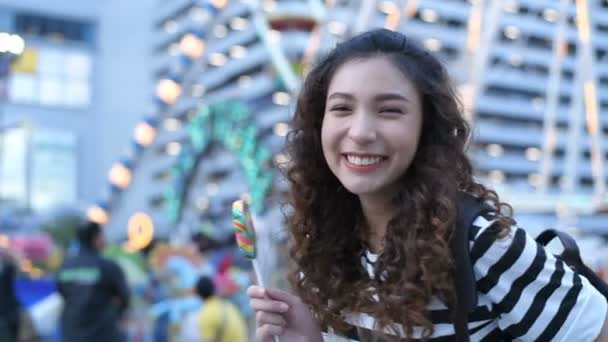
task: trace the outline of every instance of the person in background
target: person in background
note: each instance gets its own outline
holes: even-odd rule
[[[0,341],[16,341],[18,334],[20,305],[17,298],[14,287],[16,274],[17,273],[14,259],[7,250],[6,252],[0,249]]]
[[[100,253],[105,244],[101,228],[97,223],[85,222],[78,227],[77,235],[80,245],[79,253],[65,260],[57,275],[57,283],[58,291],[64,299],[65,303],[61,319],[61,328],[64,342],[122,341],[126,340],[120,328],[120,321],[129,304],[129,294],[124,274],[117,264],[101,256]]]
[[[202,340],[206,342],[244,342],[248,341],[247,330],[247,326],[245,321],[236,307],[229,301],[220,297],[215,294],[215,287],[211,278],[206,276],[201,276],[197,282],[196,287],[196,292],[204,302],[198,318],[198,323]]]

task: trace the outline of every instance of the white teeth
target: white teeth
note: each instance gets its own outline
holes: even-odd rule
[[[382,158],[380,157],[363,157],[351,155],[346,155],[348,162],[355,165],[364,166],[376,164],[380,162]]]

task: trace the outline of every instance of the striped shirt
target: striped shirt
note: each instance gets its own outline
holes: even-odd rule
[[[608,306],[606,299],[583,277],[575,273],[562,261],[556,258],[537,243],[522,229],[514,226],[507,237],[498,239],[487,228],[494,222],[489,218],[479,216],[475,221],[473,229],[478,232],[470,242],[470,253],[476,280],[478,296],[478,305],[475,311],[469,315],[468,327],[471,341],[500,341],[503,336],[522,341],[593,341],[599,334],[606,317]],[[428,306],[429,317],[434,325],[434,332],[429,341],[453,341],[455,337],[454,327],[450,318],[450,312],[444,303],[435,298]],[[366,341],[365,335],[371,333],[375,324],[374,318],[365,314],[346,314],[346,321],[354,326],[351,333],[345,337],[330,333],[324,334],[325,342]],[[365,264],[370,275],[374,273],[373,264],[378,256],[369,252]],[[421,338],[423,330],[415,326],[413,338]],[[400,326],[395,330],[400,331]]]

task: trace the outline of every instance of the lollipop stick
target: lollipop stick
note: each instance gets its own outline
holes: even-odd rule
[[[258,263],[256,259],[251,259],[253,265],[254,273],[255,271],[256,278],[258,285],[265,288],[264,282],[260,272]],[[280,342],[279,337],[277,336],[273,336],[275,342]]]
[[[256,259],[251,259],[256,277],[257,282],[259,286],[264,287],[265,287],[263,279],[260,272],[258,263]]]

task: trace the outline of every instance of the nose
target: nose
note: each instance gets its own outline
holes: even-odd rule
[[[372,116],[367,114],[364,112],[358,112],[351,116],[351,120],[348,132],[348,137],[353,141],[357,143],[362,145],[370,143],[376,139],[376,133],[374,120]]]

